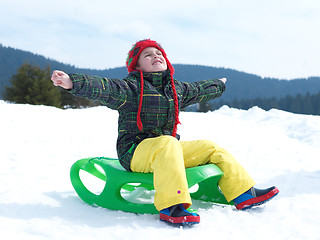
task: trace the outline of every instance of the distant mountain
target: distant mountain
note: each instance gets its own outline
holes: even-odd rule
[[[305,79],[281,80],[274,78],[262,78],[256,75],[246,73],[230,69],[196,65],[173,64],[176,72],[174,76],[177,80],[188,82],[193,82],[199,80],[225,77],[228,79],[227,86],[227,90],[221,99],[227,101],[237,99],[269,98],[272,97],[280,98],[289,95],[305,94],[307,93],[314,94],[320,92],[320,77],[312,77]],[[114,68],[110,69],[100,70],[77,68],[71,65],[62,63],[33,53],[4,46],[0,44],[0,100],[6,85],[10,85],[9,81],[12,76],[22,64],[27,63],[45,68],[49,65],[52,70],[57,69],[62,70],[68,73],[82,73],[90,75],[94,75],[111,78],[123,78],[127,75],[127,71],[125,67]]]

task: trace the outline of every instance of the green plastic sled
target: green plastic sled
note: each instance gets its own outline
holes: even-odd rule
[[[87,158],[79,160],[72,165],[70,172],[71,181],[75,190],[81,199],[88,204],[102,207],[114,210],[121,210],[127,212],[156,214],[158,212],[153,203],[137,203],[131,202],[123,198],[121,194],[121,190],[132,191],[138,187],[142,187],[149,190],[153,190],[153,173],[144,173],[128,172],[122,167],[117,159],[101,157],[94,158]],[[229,204],[218,188],[218,181],[223,175],[223,173],[216,165],[210,164],[186,169],[187,180],[189,188],[197,184],[198,184],[198,190],[190,194],[193,199],[224,204]],[[104,181],[105,181],[105,186],[101,193],[97,195],[88,190],[84,185],[80,178],[80,170],[83,170]],[[102,172],[96,165],[99,165],[103,170]]]

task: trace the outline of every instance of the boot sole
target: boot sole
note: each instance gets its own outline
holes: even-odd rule
[[[165,214],[160,213],[160,220],[171,224],[184,225],[188,225],[199,224],[200,222],[200,216],[190,216],[176,217],[172,217]]]
[[[261,205],[270,200],[278,194],[279,192],[278,188],[275,188],[266,194],[259,197],[253,198],[243,202],[235,206],[239,210],[246,210],[251,208],[255,206]]]

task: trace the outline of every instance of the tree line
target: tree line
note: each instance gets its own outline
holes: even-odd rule
[[[316,94],[309,94],[309,93],[302,95],[303,94],[298,94],[294,96],[288,95],[282,98],[278,99],[274,97],[270,98],[239,99],[235,99],[232,101],[217,100],[210,102],[204,103],[200,103],[198,107],[199,111],[202,112],[212,111],[218,109],[223,106],[226,105],[232,108],[236,108],[246,110],[255,106],[257,106],[267,111],[273,108],[290,112],[295,113],[301,114],[320,115],[320,91]]]
[[[279,98],[288,95],[294,96],[297,94],[307,94],[305,93],[315,94],[320,91],[320,76],[314,77],[291,79],[290,81],[273,78],[265,78],[252,74],[226,68],[185,64],[174,64],[175,71],[174,78],[182,82],[186,82],[190,83],[201,80],[217,78],[222,78],[224,77],[228,79],[227,86],[227,90],[219,100],[230,101],[237,99],[242,99],[246,98],[251,99],[259,97],[264,98],[269,98],[274,97]],[[101,70],[78,68],[72,65],[66,64],[35,54],[17,49],[2,46],[0,42],[0,99],[3,99],[3,95],[6,86],[10,85],[10,80],[13,74],[16,74],[18,68],[27,63],[38,66],[42,68],[49,66],[52,70],[57,69],[61,70],[67,73],[81,73],[93,76],[108,77],[108,78],[121,79],[125,78],[128,74],[126,66]]]
[[[49,66],[43,69],[38,66],[34,66],[30,64],[23,64],[11,78],[10,80],[11,86],[7,86],[4,93],[4,99],[11,102],[18,103],[25,103],[37,105],[43,105],[54,106],[60,108],[76,108],[96,106],[100,104],[99,103],[76,97],[61,88],[54,86],[50,80],[51,76],[51,71]],[[246,110],[254,106],[257,106],[265,110],[269,110],[274,108],[295,113],[306,114],[320,115],[320,91],[316,94],[298,94],[294,96],[288,95],[285,97],[278,99],[274,97],[270,98],[237,99],[231,101],[221,100],[216,100],[209,102],[199,103],[197,108],[190,111],[206,112],[215,110],[224,105],[234,108],[242,109]]]

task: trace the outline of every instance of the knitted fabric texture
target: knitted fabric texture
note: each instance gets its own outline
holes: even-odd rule
[[[167,57],[167,56],[164,50],[160,44],[155,41],[149,39],[145,39],[145,40],[138,41],[136,44],[135,43],[129,52],[128,55],[126,62],[126,65],[129,73],[136,71],[136,66],[139,59],[139,57],[141,53],[145,48],[152,47],[156,48],[161,51],[161,52],[163,56],[166,61],[168,68],[170,71],[172,91],[173,91],[173,96],[175,107],[175,121],[172,134],[175,138],[177,131],[177,125],[180,124],[179,117],[179,112],[178,99],[175,86],[173,77],[174,73],[174,69]],[[143,126],[140,115],[141,113],[143,98],[143,92],[144,84],[143,73],[140,69],[139,72],[140,72],[141,84],[140,92],[139,105],[137,115],[137,125],[139,129],[139,131],[142,131],[143,127]]]

